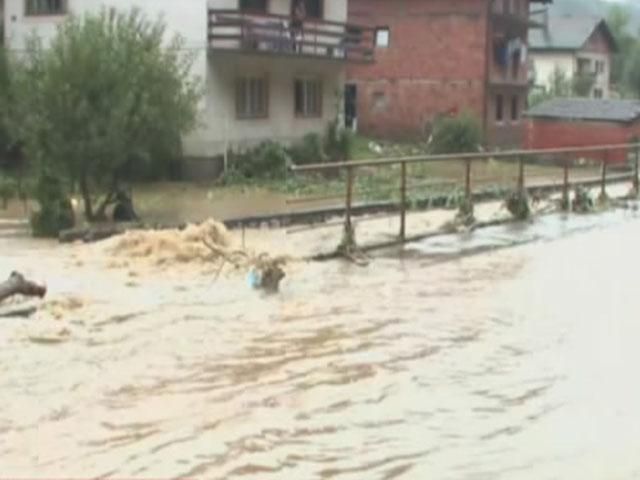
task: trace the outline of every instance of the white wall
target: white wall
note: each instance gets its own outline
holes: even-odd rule
[[[577,54],[573,52],[546,53],[532,52],[530,56],[533,63],[536,74],[535,85],[549,88],[550,82],[555,69],[557,68],[565,72],[568,78],[573,78],[577,71],[578,67],[578,57],[591,59],[592,69],[595,69],[595,60],[603,61],[605,66],[604,72],[596,77],[594,88],[598,88],[602,89],[604,98],[610,97],[610,75],[611,67],[609,58],[603,54],[581,52]]]
[[[214,53],[210,63],[207,84],[207,110],[205,128],[196,136],[191,136],[191,156],[204,156],[224,152],[225,147],[240,150],[267,140],[276,140],[288,144],[311,132],[323,133],[329,122],[335,119],[339,112],[338,102],[345,80],[343,64],[327,60],[302,59],[259,56],[255,57],[225,53]],[[264,119],[236,119],[235,84],[236,78],[247,75],[266,76],[269,82],[269,116]],[[323,82],[323,99],[322,118],[296,118],[294,114],[294,80],[301,77],[319,78]]]

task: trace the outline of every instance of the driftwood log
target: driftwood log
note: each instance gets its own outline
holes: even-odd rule
[[[15,295],[19,295],[43,298],[46,294],[46,287],[37,284],[28,280],[21,274],[17,272],[12,272],[8,280],[4,282],[0,283],[0,303],[9,298]]]

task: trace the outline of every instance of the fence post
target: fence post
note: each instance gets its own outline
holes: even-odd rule
[[[467,202],[471,202],[471,167],[472,163],[470,159],[465,160],[465,198]]]
[[[604,159],[602,163],[601,187],[600,197],[602,201],[603,200],[606,199],[606,179],[609,153],[607,149],[604,154]]]
[[[563,171],[563,185],[562,204],[564,210],[570,210],[569,185],[569,163],[570,161],[568,155],[564,158]]]
[[[354,175],[354,171],[353,167],[348,167],[347,172],[346,198],[345,213],[345,231],[350,232],[352,231],[352,211],[353,191]]]
[[[523,157],[519,156],[518,159],[519,170],[518,175],[518,191],[520,194],[524,193],[525,180],[524,175],[525,177],[525,170]]]
[[[400,204],[400,211],[401,215],[400,220],[400,239],[404,242],[406,235],[406,196],[407,192],[406,177],[407,174],[406,169],[406,162],[401,162],[401,180],[400,191],[401,195]]]
[[[634,171],[633,186],[634,191],[637,196],[640,192],[640,180],[639,176],[640,172],[640,146],[636,146],[635,153]]]

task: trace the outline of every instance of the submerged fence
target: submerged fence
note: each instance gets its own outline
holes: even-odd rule
[[[513,184],[507,186],[509,190],[523,194],[531,190],[553,190],[561,192],[563,205],[570,209],[570,190],[577,185],[599,186],[602,197],[606,195],[607,183],[630,181],[634,193],[640,192],[639,181],[640,143],[631,143],[585,147],[533,150],[522,150],[444,155],[420,155],[292,166],[294,174],[311,174],[310,181],[318,181],[323,178],[337,177],[344,180],[344,192],[338,197],[329,195],[317,197],[303,197],[290,200],[291,203],[302,204],[334,199],[344,202],[344,219],[338,223],[332,222],[305,228],[319,228],[344,224],[345,231],[352,231],[354,215],[367,210],[353,207],[357,192],[353,190],[360,171],[366,171],[368,175],[380,169],[391,167],[393,171],[391,177],[397,201],[392,203],[395,208],[390,214],[398,217],[400,222],[397,242],[407,241],[407,213],[409,209],[408,195],[410,190],[426,189],[438,182],[428,183],[411,183],[412,177],[408,171],[410,167],[438,164],[448,172],[448,177],[438,183],[448,183],[461,188],[461,200],[472,203],[475,198],[491,198],[478,191],[474,191],[474,183],[483,184],[486,180],[478,172],[480,163],[491,161],[514,170]],[[531,182],[531,177],[537,176],[543,180],[538,183]],[[560,182],[553,181],[553,175],[560,175]],[[430,202],[422,202],[427,208]],[[388,207],[387,211],[386,216],[390,215]]]

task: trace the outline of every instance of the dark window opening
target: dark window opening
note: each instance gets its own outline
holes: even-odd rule
[[[25,7],[25,12],[27,16],[61,15],[66,13],[66,0],[26,0]]]
[[[495,99],[496,117],[496,122],[502,122],[504,119],[504,100],[502,95],[497,95]]]
[[[305,17],[313,19],[322,19],[324,15],[323,6],[323,0],[293,0],[291,3],[291,14],[293,15],[296,8],[299,2],[303,3],[305,8],[304,9]]]
[[[511,102],[511,120],[515,122],[519,120],[519,100],[518,96],[513,96]]]
[[[240,0],[240,10],[245,11],[263,13],[267,13],[268,9],[268,0]]]
[[[266,78],[256,77],[247,77],[245,78],[240,78],[236,80],[236,111],[237,117],[241,119],[264,118],[268,117],[268,82]]]
[[[307,80],[300,79],[295,81],[294,86],[294,105],[295,115],[301,117],[320,117],[322,114],[322,82],[319,80]]]

